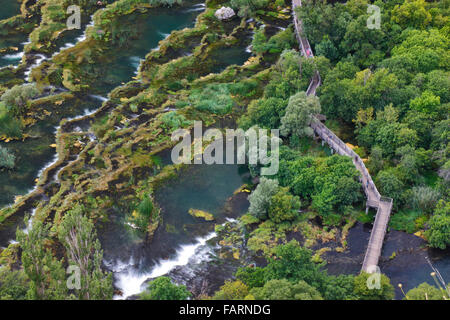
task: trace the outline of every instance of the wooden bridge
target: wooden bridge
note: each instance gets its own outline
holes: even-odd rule
[[[377,208],[377,212],[362,267],[362,271],[372,273],[376,271],[384,240],[392,208],[393,200],[390,198],[382,197],[378,191],[370,175],[361,158],[337,136],[314,116],[310,125],[316,135],[320,137],[322,143],[326,143],[338,154],[351,157],[356,168],[361,174],[360,181],[366,196],[366,213],[370,207]],[[292,0],[293,16],[297,39],[300,45],[300,49],[303,55],[308,58],[314,57],[310,44],[303,32],[301,22],[298,18],[295,9],[301,6],[301,0]],[[316,71],[307,90],[307,95],[315,95],[317,90],[321,83],[320,72]]]

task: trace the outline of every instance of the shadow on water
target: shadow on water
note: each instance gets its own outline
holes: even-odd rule
[[[20,14],[20,11],[21,1],[17,0],[1,0],[0,3],[1,7],[0,14],[0,20],[7,19],[16,15]]]
[[[382,273],[386,274],[391,279],[391,284],[395,287],[396,299],[402,299],[403,295],[398,287],[398,283],[402,283],[405,292],[415,287],[424,282],[435,285],[434,281],[430,274],[432,270],[426,259],[427,257],[431,262],[441,273],[446,282],[450,282],[450,249],[444,250],[430,249],[426,247],[427,243],[421,238],[414,235],[399,231],[390,230],[386,236],[379,264]],[[334,251],[326,252],[323,256],[328,262],[326,268],[329,274],[337,275],[342,274],[352,274],[356,275],[360,272],[366,249],[370,235],[371,225],[367,224],[357,223],[349,232],[347,239],[348,249],[342,253],[338,253]]]

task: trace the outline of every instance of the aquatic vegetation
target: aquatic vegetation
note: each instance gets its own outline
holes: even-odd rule
[[[94,18],[81,41],[50,57],[69,33],[66,26],[68,0],[41,0],[22,4],[21,14],[0,22],[1,36],[31,35],[19,66],[0,68],[0,133],[11,150],[0,147],[0,167],[18,169],[13,160],[24,161],[15,147],[24,143],[18,138],[41,139],[28,155],[56,147],[56,158],[42,169],[32,191],[0,211],[0,223],[33,213],[25,233],[18,230],[17,243],[0,250],[0,263],[8,266],[0,270],[0,298],[83,299],[111,299],[113,294],[111,275],[102,268],[103,253],[96,237],[114,224],[121,236],[131,236],[134,242],[166,253],[161,257],[172,263],[170,250],[199,234],[206,243],[204,232],[215,228],[217,257],[200,263],[221,265],[230,278],[215,294],[209,292],[213,299],[393,299],[393,289],[387,277],[382,276],[382,291],[373,292],[366,289],[368,275],[331,277],[324,269],[327,261],[354,253],[348,237],[357,217],[371,223],[372,215],[364,215],[359,175],[349,158],[334,155],[314,140],[308,127],[312,113],[324,119],[365,158],[380,190],[394,198],[398,211],[391,219],[391,227],[412,232],[420,230],[431,246],[445,248],[448,243],[446,168],[447,91],[445,17],[439,14],[435,3],[419,3],[421,17],[410,26],[405,18],[411,10],[407,5],[382,3],[387,19],[382,31],[365,29],[365,3],[330,4],[307,1],[299,11],[317,57],[309,59],[300,55],[293,31],[288,1],[247,0],[211,1],[188,10],[177,0],[72,1]],[[259,167],[250,168],[253,180],[247,190],[239,189],[220,210],[189,203],[182,213],[187,220],[179,225],[157,200],[157,191],[172,184],[187,167],[170,163],[171,133],[180,128],[191,130],[195,120],[202,120],[205,127],[234,128],[237,118],[239,127],[281,128],[285,136],[282,140],[280,170],[275,180],[258,177]],[[192,12],[192,27],[158,35],[152,43],[142,41],[144,21],[174,5],[170,12]],[[190,294],[192,283],[180,287],[167,276],[151,281],[139,298],[149,300],[207,298],[207,294]],[[64,288],[66,264],[79,266],[84,276],[81,292]],[[318,92],[320,101],[306,101],[304,94],[315,71],[319,69],[324,85]],[[248,213],[239,217],[230,199],[239,198],[251,190]],[[213,15],[224,4],[238,11],[240,16],[224,23]],[[83,98],[100,93],[101,104]],[[8,44],[1,52],[8,53],[19,51]],[[28,73],[35,84],[24,84]],[[168,239],[164,245],[154,244],[155,240]],[[399,26],[413,28],[402,33]],[[391,264],[401,259],[401,251]],[[2,290],[5,282],[12,290]],[[202,251],[214,246],[203,244]],[[147,255],[138,261],[154,259]],[[362,33],[364,40],[353,37]],[[8,270],[13,264],[19,271]],[[177,22],[173,28],[185,27]],[[1,174],[15,173],[4,169]],[[74,248],[83,248],[81,255]]]
[[[0,167],[9,169],[13,169],[15,165],[15,156],[6,148],[2,146],[0,146]]]
[[[214,216],[210,213],[202,210],[194,209],[189,209],[189,211],[188,211],[190,215],[197,218],[201,218],[205,220],[206,221],[214,221]]]

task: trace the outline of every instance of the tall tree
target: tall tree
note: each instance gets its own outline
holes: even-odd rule
[[[61,261],[55,259],[47,246],[49,230],[49,226],[38,220],[35,220],[31,229],[28,234],[18,228],[16,235],[22,249],[22,263],[26,274],[31,281],[29,290],[27,295],[29,299],[40,299],[44,300],[55,299],[61,299],[65,298],[67,294],[67,290],[65,278],[65,272]]]
[[[78,267],[80,271],[80,288],[77,292],[78,299],[111,299],[113,294],[112,279],[112,275],[102,271],[101,266],[103,254],[99,241],[97,237],[94,224],[83,213],[84,209],[81,205],[77,205],[65,215],[58,229],[58,237],[65,247],[69,265],[74,265]]]
[[[307,96],[305,92],[299,92],[291,97],[288,104],[285,115],[281,120],[281,135],[287,136],[290,134],[300,136],[300,137],[313,135],[313,130],[309,126],[311,123],[314,115],[320,113],[321,109],[318,98],[314,96]]]

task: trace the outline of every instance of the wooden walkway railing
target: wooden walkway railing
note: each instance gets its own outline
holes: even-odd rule
[[[366,211],[371,207],[377,208],[377,212],[362,267],[362,271],[371,273],[376,271],[384,240],[392,208],[393,200],[390,198],[382,197],[378,191],[370,175],[361,158],[338,137],[314,116],[311,122],[311,126],[315,133],[338,154],[351,157],[356,168],[361,174],[360,180],[362,184],[366,197]],[[300,49],[303,55],[308,58],[314,57],[310,44],[303,32],[302,27],[302,23],[298,18],[295,9],[301,6],[301,0],[292,0],[293,17],[298,41],[300,45]],[[307,90],[307,95],[315,95],[317,90],[321,83],[320,72],[316,71]]]

